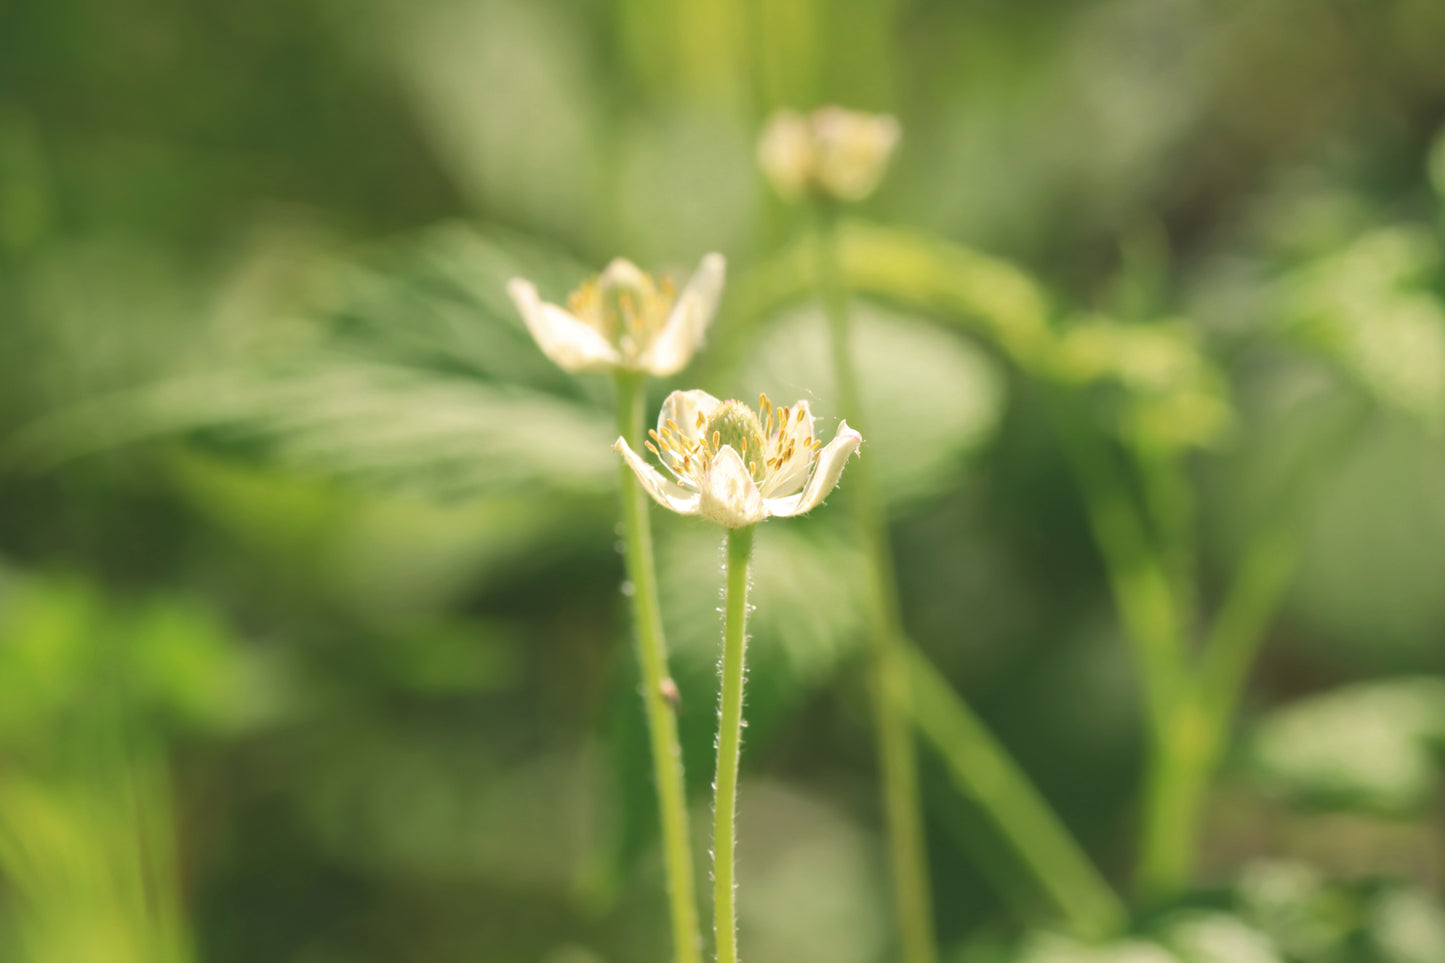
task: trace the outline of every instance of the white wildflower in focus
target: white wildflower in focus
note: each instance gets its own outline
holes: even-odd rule
[[[876,189],[901,135],[899,124],[892,116],[867,114],[830,105],[805,116],[792,111],[779,111],[768,122],[758,144],[757,157],[766,177],[782,197],[791,201],[811,192],[843,201],[859,201]]]
[[[534,284],[517,277],[508,282],[508,291],[534,339],[549,359],[570,372],[626,369],[664,378],[681,370],[692,357],[714,317],[724,281],[725,263],[721,254],[706,254],[695,274],[680,294],[667,278],[656,280],[625,259],[616,259],[599,275],[569,295],[566,308],[541,301]]]
[[[815,436],[813,417],[805,400],[792,407],[774,407],[765,395],[761,399],[761,416],[741,401],[722,401],[701,390],[672,392],[664,403],[647,446],[677,480],[669,480],[645,461],[620,436],[614,446],[656,502],[681,514],[701,516],[732,530],[753,525],[771,516],[791,516],[811,511],[836,485],[848,458],[860,447],[861,435],[842,421],[833,440],[825,448]]]

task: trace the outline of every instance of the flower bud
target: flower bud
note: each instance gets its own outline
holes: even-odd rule
[[[808,193],[843,201],[858,201],[872,193],[881,179],[902,132],[892,116],[867,114],[830,105],[805,116],[792,111],[779,111],[768,123],[758,143],[757,157],[764,174],[781,197],[793,201]]]

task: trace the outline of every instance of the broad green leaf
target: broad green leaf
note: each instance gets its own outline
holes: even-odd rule
[[[892,504],[911,505],[957,485],[970,455],[988,441],[1001,418],[1005,400],[1004,376],[1000,365],[977,348],[917,318],[861,303],[855,306],[854,348],[864,409],[860,417],[849,416],[849,424],[864,434],[860,457],[869,458],[881,493]],[[724,384],[735,385],[740,396],[754,401],[764,391],[776,405],[808,400],[818,422],[820,439],[828,441],[841,417],[832,369],[828,328],[818,312],[807,309],[779,316]]]
[[[1233,915],[1217,912],[1186,912],[1170,918],[1161,927],[1162,941],[1176,952],[1184,963],[1283,963],[1283,958],[1269,937]]]
[[[1296,703],[1266,717],[1253,737],[1250,756],[1256,771],[1265,784],[1301,802],[1329,807],[1400,813],[1416,812],[1429,804],[1441,781],[1436,755],[1445,738],[1445,679],[1421,677],[1355,685]]]
[[[1376,228],[1341,250],[1302,269],[1287,281],[1283,302],[1286,331],[1333,360],[1381,404],[1407,413],[1436,430],[1445,424],[1445,306],[1432,286],[1443,259],[1438,242],[1428,230],[1407,226]]]
[[[73,408],[33,427],[17,441],[12,458],[36,469],[118,445],[204,432],[213,442],[261,451],[274,462],[302,472],[346,483],[445,498],[464,498],[487,492],[586,495],[608,490],[616,468],[607,442],[615,433],[610,421],[595,409],[532,390],[401,366],[322,356],[310,363],[274,368],[242,368],[175,380]]]

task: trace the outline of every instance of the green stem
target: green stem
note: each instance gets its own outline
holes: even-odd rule
[[[906,652],[913,700],[910,709],[922,735],[934,744],[959,788],[973,798],[1079,935],[1100,939],[1118,932],[1128,916],[1123,904],[1037,790],[1009,759],[1008,755],[926,658],[914,649]]]
[[[1302,526],[1318,485],[1331,476],[1330,468],[1339,457],[1351,450],[1358,431],[1367,423],[1368,411],[1350,406],[1320,442],[1308,449],[1292,468],[1289,481],[1276,496],[1268,517],[1249,547],[1206,636],[1200,656],[1176,687],[1168,717],[1154,732],[1150,769],[1146,783],[1145,830],[1139,874],[1141,888],[1155,897],[1168,897],[1189,883],[1194,869],[1198,829],[1210,781],[1227,744],[1238,702],[1267,629],[1295,566]]]
[[[1318,442],[1304,452],[1292,468],[1287,482],[1275,497],[1266,524],[1260,527],[1227,593],[1205,643],[1199,680],[1202,706],[1222,737],[1227,732],[1260,644],[1294,570],[1306,516],[1318,499],[1318,488],[1333,476],[1333,469],[1354,447],[1359,434],[1369,423],[1370,409],[1353,405],[1346,408]]]
[[[1180,600],[1168,564],[1152,543],[1143,516],[1129,496],[1129,487],[1115,457],[1075,412],[1072,398],[1051,398],[1051,407],[1082,494],[1087,520],[1100,550],[1125,636],[1133,648],[1142,678],[1148,735],[1141,817],[1143,827],[1137,870],[1138,887],[1152,895],[1168,894],[1186,881],[1192,872],[1193,838],[1202,787],[1197,773],[1206,754],[1207,732],[1203,731],[1189,673]]]
[[[1239,698],[1275,610],[1294,570],[1297,556],[1298,535],[1292,526],[1275,526],[1262,533],[1248,552],[1206,638],[1199,676],[1201,704],[1213,729],[1219,732],[1221,742],[1231,723]]]
[[[849,488],[855,519],[867,547],[871,592],[869,646],[875,723],[888,847],[903,963],[932,963],[936,958],[931,894],[922,821],[915,746],[905,714],[909,701],[904,637],[886,518],[874,488],[870,462],[865,458],[852,468]],[[823,302],[829,320],[836,385],[844,417],[863,418],[851,348],[847,298],[837,257],[834,211],[820,205],[816,233],[816,269]]]
[[[637,652],[643,679],[643,700],[648,727],[661,826],[675,963],[701,963],[702,955],[682,758],[674,709],[667,695],[673,688],[667,669],[667,653],[658,598],[652,538],[646,500],[631,469],[623,464],[619,471],[623,514],[627,576],[631,583]],[[618,430],[631,444],[639,446],[644,423],[642,379],[637,373],[619,372],[616,377]]]
[[[1080,488],[1087,520],[1101,554],[1125,636],[1133,648],[1142,674],[1148,725],[1155,734],[1166,729],[1178,689],[1183,685],[1183,651],[1181,618],[1167,566],[1151,545],[1145,521],[1128,496],[1129,488],[1116,461],[1092,428],[1076,414],[1077,400],[1057,395],[1049,400],[1059,433]]]
[[[715,787],[714,876],[715,937],[718,963],[737,963],[734,859],[736,800],[740,753],[745,666],[748,566],[755,528],[749,526],[728,532],[726,551],[726,598]]]
[[[1197,499],[1186,456],[1180,452],[1136,445],[1134,451],[1142,480],[1144,502],[1161,546],[1160,559],[1176,598],[1177,618],[1182,638],[1191,633],[1198,620],[1198,594]]]
[[[1140,892],[1153,899],[1168,899],[1189,884],[1194,871],[1198,827],[1211,771],[1215,739],[1192,687],[1178,690],[1169,713],[1150,735],[1142,808],[1143,827],[1136,881]]]

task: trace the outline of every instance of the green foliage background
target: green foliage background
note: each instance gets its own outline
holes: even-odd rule
[[[924,790],[941,941],[950,960],[1423,963],[1445,959],[1438,752],[1445,741],[1445,287],[1440,230],[1445,192],[1445,9],[1437,0],[1056,0],[1027,4],[930,0],[256,0],[21,0],[0,6],[0,956],[34,963],[658,961],[667,953],[651,791],[617,555],[610,385],[558,372],[534,349],[503,288],[518,273],[557,298],[616,254],[681,274],[711,249],[728,255],[730,286],[707,351],[671,386],[809,400],[826,417],[834,391],[792,212],[771,198],[752,161],[754,135],[771,108],[834,102],[897,114],[905,134],[894,168],[845,237],[873,424],[860,425],[888,499],[909,632],[1010,749],[1111,878],[1126,882],[1136,836],[1141,716],[1137,681],[1066,453],[1070,436],[1185,455],[1202,612],[1218,603],[1247,545],[1326,438],[1349,429],[1289,499],[1304,519],[1298,561],[1243,706],[1240,731],[1206,809],[1201,890],[1136,927],[1158,948],[1085,951],[1050,935],[1051,911],[934,757],[925,753]],[[759,536],[742,808],[742,943],[750,961],[883,961],[891,943],[859,638],[858,553],[845,521],[825,511]],[[706,812],[718,633],[716,532],[659,514],[661,580],[696,812]]]

